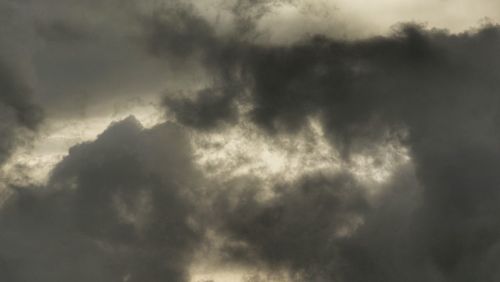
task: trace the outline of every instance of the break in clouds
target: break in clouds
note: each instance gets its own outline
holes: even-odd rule
[[[500,27],[490,20],[461,31],[455,31],[456,21],[448,29],[403,18],[384,33],[360,23],[377,19],[367,12],[365,21],[342,14],[346,4],[339,0],[338,10],[328,2],[272,1],[203,1],[198,4],[178,1],[5,1],[0,4],[0,172],[0,280],[8,282],[91,281],[114,282],[337,281],[341,282],[390,281],[498,281],[500,277],[500,173]],[[102,116],[118,110],[130,117],[115,119],[93,138],[71,143],[63,157],[52,165],[44,181],[28,181],[30,172],[44,167],[15,165],[20,151],[48,139],[54,124]],[[261,151],[242,141],[235,151],[246,151],[247,155],[223,153],[231,138],[249,139],[256,134],[265,145],[279,147],[299,164],[269,173],[277,159],[271,152],[260,171],[248,166]],[[157,123],[147,127],[125,107],[116,110],[121,101],[151,101],[162,115]],[[305,29],[291,40],[276,37],[269,19],[283,17],[288,12],[286,24]],[[221,157],[209,166],[199,162],[209,151]],[[359,176],[366,170],[376,168],[372,181]],[[370,166],[353,168],[359,159],[370,160]],[[492,6],[486,0],[473,5]],[[237,127],[240,135],[228,134]]]

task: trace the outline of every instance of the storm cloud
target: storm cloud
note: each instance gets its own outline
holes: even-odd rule
[[[499,280],[500,244],[499,204],[500,128],[500,26],[490,23],[458,33],[414,23],[397,23],[390,34],[348,40],[326,34],[307,35],[287,44],[265,42],[260,21],[282,5],[299,5],[292,1],[221,1],[218,6],[170,1],[157,6],[154,2],[118,4],[114,1],[78,3],[82,5],[63,5],[46,16],[37,13],[32,25],[22,22],[45,47],[32,54],[31,68],[38,81],[36,91],[7,64],[0,64],[0,98],[1,120],[0,164],[7,159],[19,139],[18,129],[34,130],[40,125],[42,108],[54,116],[78,117],[77,108],[84,104],[93,106],[128,97],[120,89],[146,96],[154,92],[167,120],[145,129],[134,116],[112,124],[94,140],[74,145],[52,170],[46,183],[31,187],[10,186],[13,193],[0,209],[0,279],[4,281],[192,281],[195,264],[210,264],[212,268],[231,266],[268,275],[263,281],[334,281],[345,282],[378,281],[495,281]],[[282,172],[301,176],[293,178],[262,179],[251,169],[245,175],[213,177],[196,162],[206,147],[194,148],[197,135],[206,136],[239,126],[246,129],[252,127],[269,142],[279,138],[298,139],[313,119],[317,121],[329,146],[338,152],[338,165],[329,171]],[[372,157],[374,165],[383,166],[387,146],[407,152],[408,162],[392,164],[391,175],[380,182],[363,180],[350,169],[358,156]],[[95,17],[64,18],[64,14],[84,12]],[[218,164],[230,166],[233,161],[230,156]],[[43,98],[39,107],[32,97]]]
[[[165,124],[145,131],[135,118],[131,117],[109,127],[95,142],[79,145],[71,149],[69,155],[58,164],[46,186],[29,189],[23,187],[4,207],[0,221],[2,228],[0,255],[5,263],[0,278],[7,281],[47,281],[62,280],[85,281],[186,281],[190,258],[202,235],[202,227],[197,218],[195,206],[198,195],[196,184],[197,173],[192,166],[190,158],[190,149],[182,130],[173,124]]]
[[[416,211],[403,224],[412,226],[420,234],[409,243],[408,252],[415,251],[407,265],[397,266],[408,271],[396,271],[386,264],[401,263],[398,259],[379,257],[371,249],[387,249],[397,241],[353,237],[340,246],[342,263],[349,271],[335,265],[334,251],[329,252],[332,257],[322,255],[326,247],[317,249],[306,240],[299,240],[325,272],[330,271],[329,264],[336,269],[326,280],[337,279],[349,281],[406,281],[410,279],[408,273],[424,275],[414,281],[455,281],[496,280],[497,276],[491,267],[496,259],[494,254],[498,241],[498,226],[495,222],[496,204],[499,198],[498,179],[495,169],[499,160],[498,117],[498,80],[496,76],[500,65],[495,54],[500,42],[500,29],[494,25],[488,25],[478,30],[459,34],[450,34],[446,30],[426,29],[416,24],[407,24],[399,26],[392,36],[355,41],[343,41],[320,36],[315,36],[291,46],[262,46],[242,43],[236,39],[231,42],[210,41],[215,47],[209,45],[204,56],[208,58],[217,58],[217,52],[209,53],[220,48],[232,50],[227,54],[239,54],[216,65],[222,73],[240,70],[237,80],[249,90],[240,92],[242,96],[249,93],[252,110],[248,114],[253,122],[271,134],[284,131],[292,135],[305,124],[308,117],[318,115],[333,144],[339,148],[347,159],[354,152],[367,152],[385,142],[388,135],[408,146],[419,184],[423,186]],[[246,197],[241,207],[246,214],[238,215],[240,219],[257,217],[245,224],[250,231],[239,231],[242,227],[229,219],[228,229],[250,245],[250,251],[259,250],[264,260],[279,261],[291,264],[298,269],[307,268],[309,262],[295,263],[293,259],[304,260],[305,254],[280,255],[281,250],[290,250],[292,246],[280,248],[278,243],[299,236],[296,229],[308,229],[301,225],[328,226],[328,221],[320,216],[289,222],[286,216],[276,218],[274,212],[253,215],[259,208],[244,208],[248,203]],[[195,120],[211,120],[215,116],[191,106]],[[274,221],[268,227],[272,231],[258,231],[258,223],[252,220]],[[293,205],[306,216],[315,209]],[[285,210],[289,199],[277,197]],[[227,104],[221,104],[218,112],[224,112]],[[181,117],[180,122],[192,125]],[[308,197],[300,197],[301,201],[308,201]],[[235,83],[232,76],[227,83]],[[330,215],[333,219],[336,213],[332,210]],[[200,101],[198,108],[202,108],[204,102]],[[404,232],[401,236],[414,236]],[[407,213],[403,209],[395,213]],[[411,243],[419,246],[417,251]]]

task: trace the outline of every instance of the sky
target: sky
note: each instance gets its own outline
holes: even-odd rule
[[[380,282],[420,281],[441,282],[498,281],[500,277],[500,186],[500,56],[500,3],[492,0],[310,0],[103,0],[2,0],[0,10],[0,281],[13,282],[93,281],[98,282]]]

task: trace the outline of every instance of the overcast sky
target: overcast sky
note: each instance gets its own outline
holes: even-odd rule
[[[439,282],[500,281],[500,243],[500,55],[500,2],[489,0],[385,0],[371,1],[349,0],[185,0],[2,0],[0,10],[0,281],[13,282],[116,282],[309,282],[422,281]]]

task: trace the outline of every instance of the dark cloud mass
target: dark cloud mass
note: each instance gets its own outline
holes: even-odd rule
[[[298,270],[303,280],[323,278],[327,279],[325,271],[330,271],[330,267],[334,268],[339,259],[338,254],[338,243],[345,234],[356,228],[360,218],[368,208],[368,204],[363,196],[362,191],[352,176],[340,174],[332,179],[319,175],[304,178],[294,185],[280,185],[274,188],[275,195],[271,200],[262,202],[259,198],[259,190],[247,184],[232,186],[217,197],[214,203],[215,213],[222,221],[223,230],[228,233],[229,237],[237,242],[242,239],[245,244],[234,244],[230,241],[223,249],[233,260],[252,261],[255,257],[263,259],[266,263],[278,268],[290,267]],[[333,268],[329,274],[335,274]]]
[[[201,226],[196,220],[195,207],[197,173],[191,165],[190,150],[186,137],[180,128],[172,124],[165,124],[146,131],[131,117],[109,127],[95,142],[78,145],[72,148],[68,156],[57,165],[47,185],[33,190],[21,190],[4,208],[0,221],[3,232],[0,236],[0,256],[5,263],[1,264],[5,270],[0,273],[1,281],[186,281],[190,258],[201,236]]]
[[[232,26],[223,32],[194,5],[171,1],[152,11],[130,3],[112,17],[118,24],[100,17],[117,8],[114,0],[101,5],[93,2],[81,10],[97,14],[95,23],[85,18],[74,21],[51,18],[36,22],[36,35],[65,54],[37,54],[34,64],[47,96],[54,101],[68,89],[92,90],[96,81],[111,80],[110,86],[96,86],[94,100],[105,101],[98,94],[121,81],[132,84],[167,79],[156,72],[153,78],[134,74],[153,73],[144,65],[131,73],[126,69],[146,56],[181,72],[203,73],[207,82],[200,90],[167,91],[162,104],[177,122],[166,122],[146,130],[132,117],[111,125],[94,141],[75,145],[53,170],[47,183],[37,187],[15,187],[16,192],[2,207],[0,215],[0,281],[48,281],[190,281],[190,269],[201,246],[212,243],[218,253],[212,264],[231,264],[272,273],[288,272],[290,281],[388,282],[415,281],[445,282],[494,281],[500,280],[500,204],[500,55],[500,27],[491,23],[458,35],[412,23],[398,25],[390,35],[348,41],[320,35],[309,36],[289,45],[266,44],[258,40],[258,19],[284,1],[223,1],[224,12],[231,14]],[[270,189],[251,176],[228,180],[207,178],[195,165],[187,126],[195,133],[220,130],[220,126],[237,126],[239,122],[250,121],[270,139],[282,134],[294,138],[312,117],[319,119],[329,143],[339,151],[343,162],[349,164],[355,154],[369,154],[389,143],[407,147],[411,160],[395,169],[394,173],[384,184],[365,183],[344,168],[334,175],[319,172],[307,174],[294,181],[276,180]],[[16,142],[17,128],[35,129],[40,121],[40,110],[29,97],[30,89],[5,65],[0,63],[0,164],[8,157]],[[108,56],[108,51],[125,43],[135,46]],[[207,235],[207,230],[215,234],[217,245]],[[81,53],[68,54],[68,45]],[[73,64],[70,71],[62,71],[65,64]],[[52,97],[47,89],[61,90]],[[62,6],[62,11],[76,11],[71,7]],[[55,67],[47,62],[58,57]],[[93,41],[104,49],[94,49]]]
[[[175,98],[168,96],[164,97],[164,105],[168,107],[170,111],[172,111],[178,122],[200,129],[212,129],[223,123],[234,123],[237,119],[237,115],[238,115],[235,103],[233,103],[234,96],[241,90],[235,87],[229,87],[229,86],[222,89],[208,88],[202,90],[198,92],[196,98],[193,100],[183,97]]]
[[[328,229],[314,232],[301,241],[300,232],[310,227],[329,226],[328,220],[317,214],[313,198],[299,197],[304,203],[298,203],[288,197],[278,197],[283,217],[266,205],[247,208],[249,198],[243,197],[237,220],[230,217],[227,227],[230,233],[244,241],[252,252],[257,252],[264,261],[287,264],[300,271],[310,269],[309,256],[315,259],[314,267],[329,274],[324,280],[357,281],[495,281],[499,276],[492,267],[498,260],[495,250],[499,239],[498,225],[495,221],[499,197],[497,169],[499,159],[498,80],[497,76],[500,65],[496,51],[500,43],[500,29],[494,25],[488,25],[476,31],[455,35],[442,30],[429,30],[415,24],[399,26],[392,36],[347,42],[316,36],[293,45],[271,47],[248,44],[243,47],[241,41],[211,41],[218,46],[207,48],[206,57],[217,57],[210,50],[228,49],[230,54],[240,54],[229,63],[224,59],[218,67],[223,70],[238,69],[241,75],[238,80],[247,86],[253,108],[249,115],[255,123],[270,133],[283,130],[292,133],[301,127],[309,116],[318,115],[334,144],[343,151],[348,159],[350,153],[368,150],[379,145],[388,132],[410,148],[418,180],[423,187],[414,211],[402,221],[387,222],[376,217],[392,215],[376,210],[367,212],[365,224],[351,237],[330,250],[325,240],[332,231]],[[311,217],[289,221],[286,215],[288,205]],[[307,240],[322,235],[323,248],[317,248]],[[210,120],[214,115],[200,110],[198,120]],[[406,206],[395,205],[394,213],[408,213]],[[336,203],[330,203],[329,215],[335,221]],[[385,254],[399,243],[407,250]],[[273,221],[264,231],[259,229],[259,223]],[[287,246],[289,238],[298,240]],[[235,83],[233,75],[227,83]],[[312,282],[321,279],[313,275]],[[388,197],[387,202],[399,200]],[[310,255],[301,253],[303,247]],[[412,228],[408,232],[399,228]],[[294,193],[292,188],[285,193]]]
[[[15,70],[5,62],[0,62],[0,144],[0,166],[4,163],[18,143],[23,143],[24,138],[27,138],[29,131],[35,130],[41,121],[42,117],[42,110],[32,101],[31,88]]]

